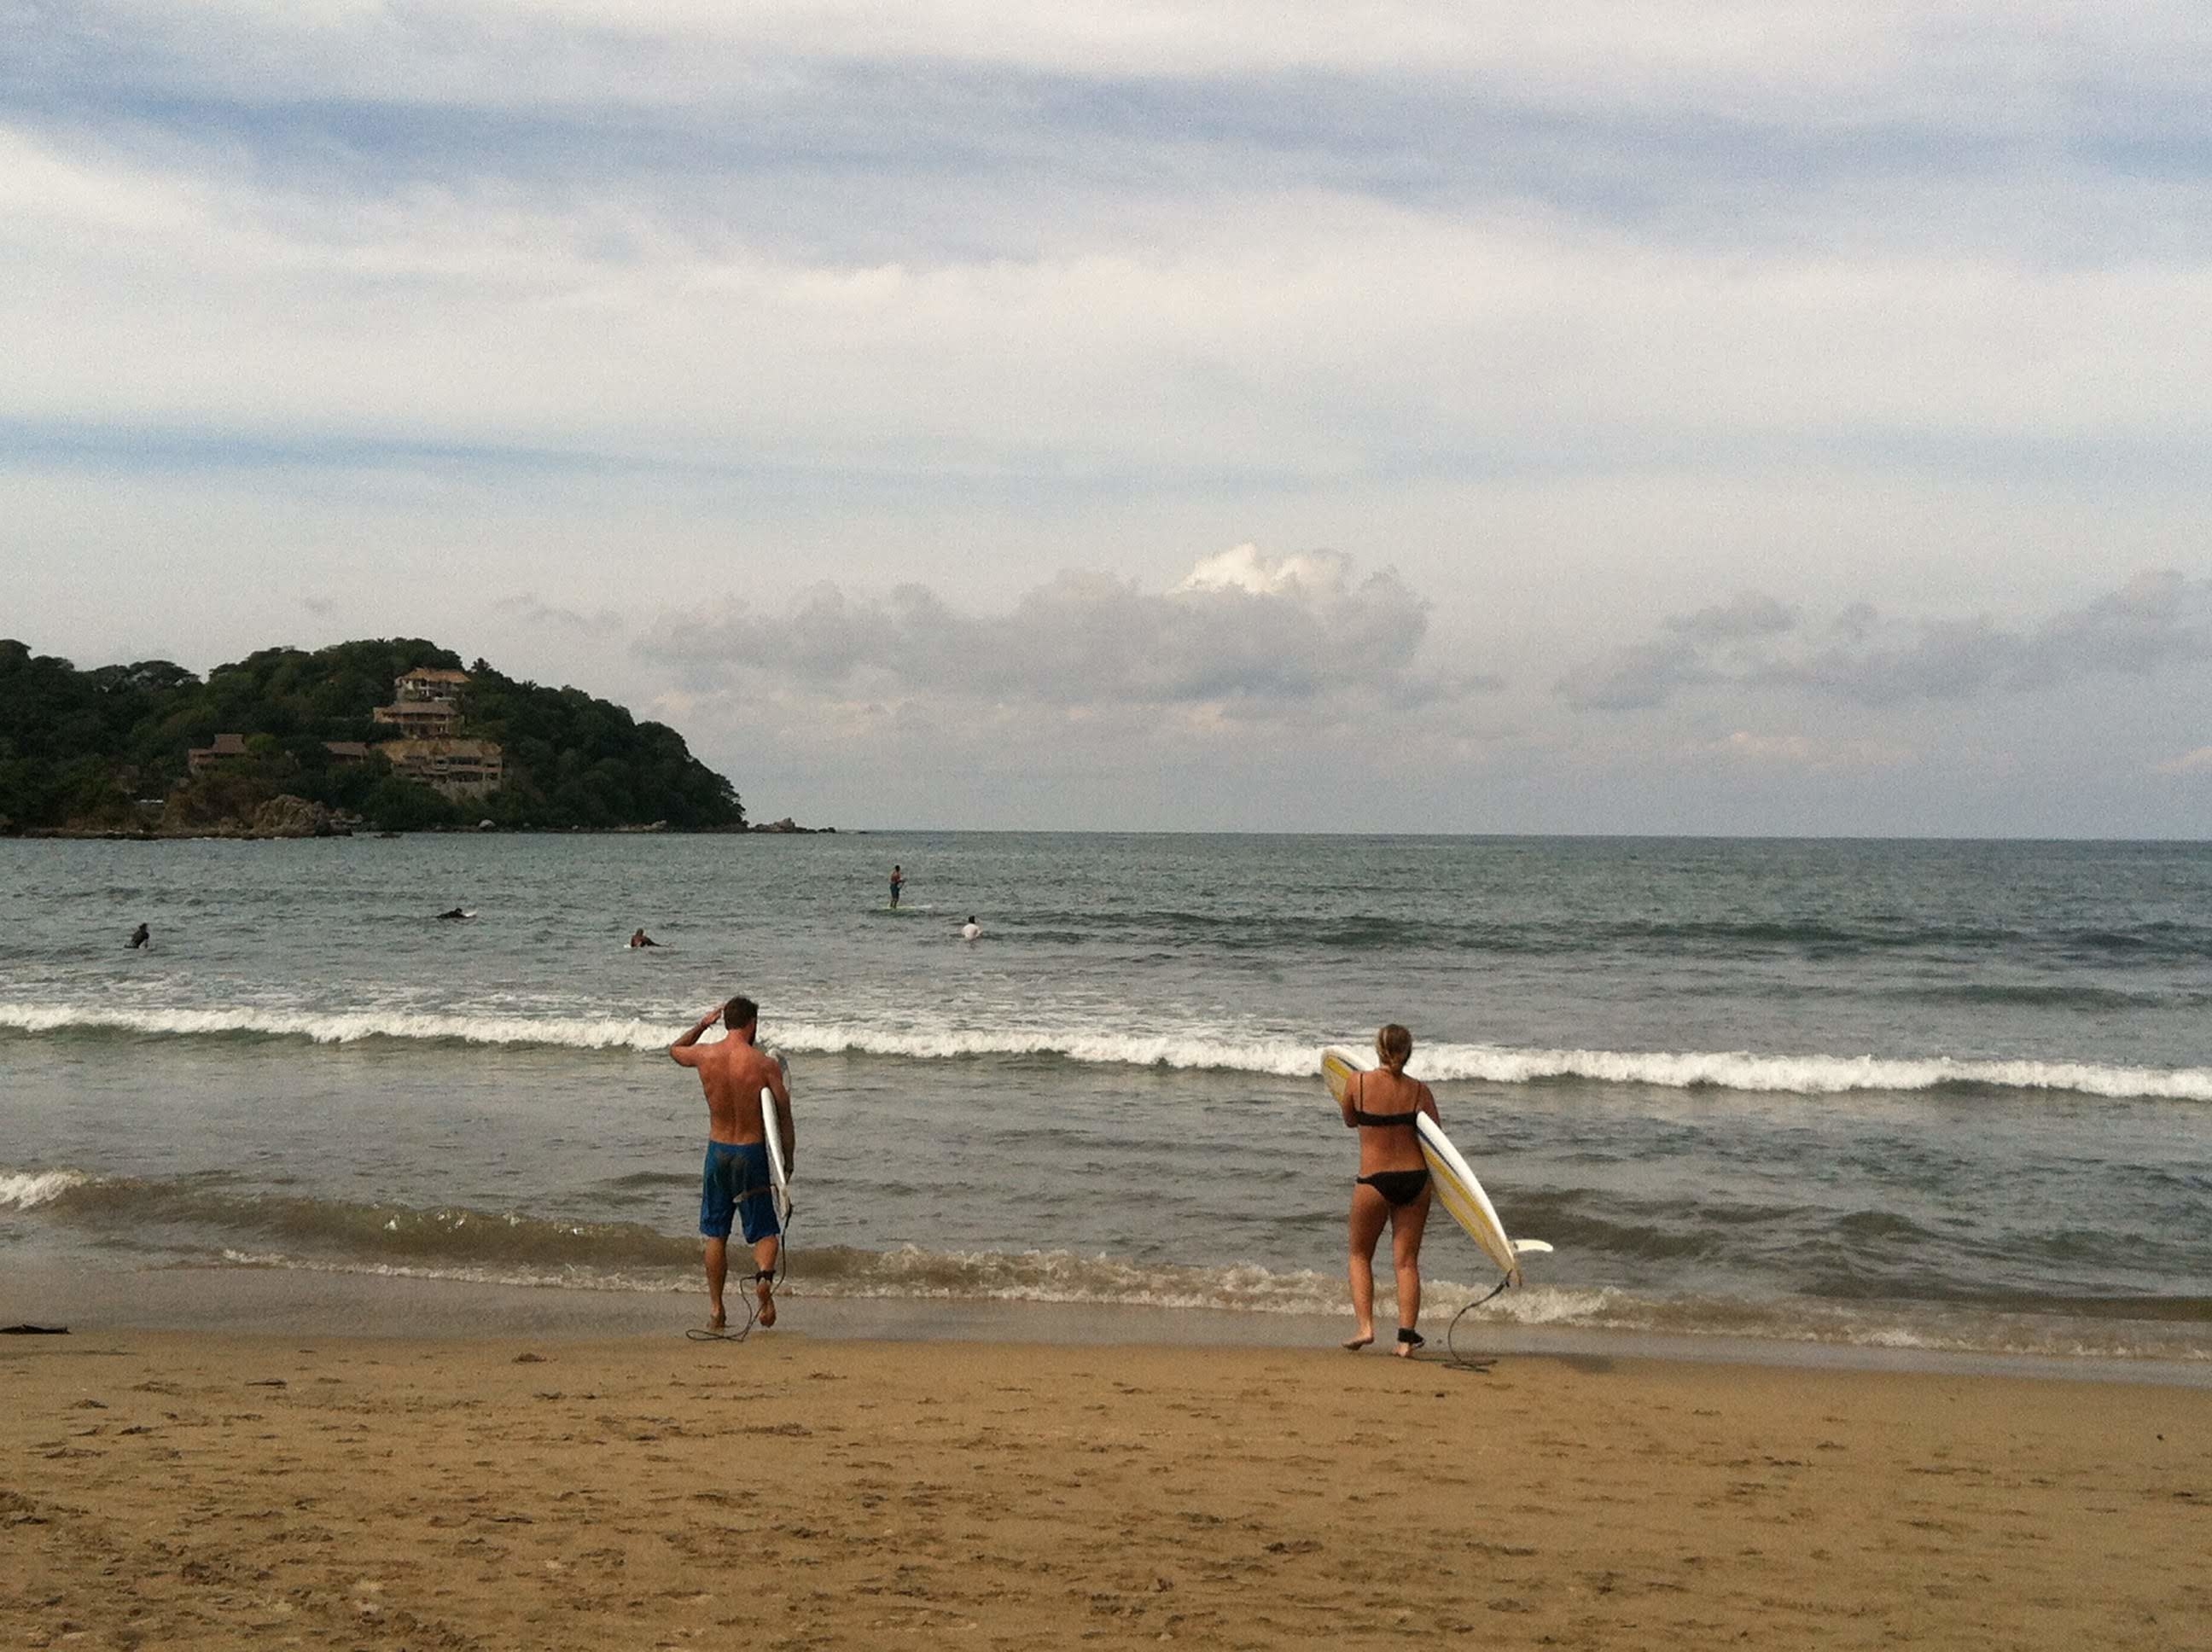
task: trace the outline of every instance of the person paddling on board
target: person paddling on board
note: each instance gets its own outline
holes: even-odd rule
[[[129,949],[137,950],[150,946],[150,929],[148,924],[140,922],[129,939]]]
[[[901,867],[895,863],[890,879],[890,906],[894,911],[898,908],[904,881]]]
[[[629,948],[634,949],[657,947],[660,944],[651,938],[641,927],[635,930],[627,944]]]
[[[1431,1178],[1421,1152],[1415,1120],[1422,1112],[1441,1123],[1430,1087],[1407,1077],[1403,1070],[1413,1051],[1413,1036],[1405,1026],[1389,1023],[1376,1034],[1376,1048],[1382,1067],[1360,1073],[1339,1102],[1346,1127],[1360,1130],[1360,1172],[1355,1182],[1349,1220],[1349,1275],[1358,1333],[1342,1345],[1354,1351],[1373,1342],[1373,1254],[1386,1221],[1391,1228],[1399,1315],[1395,1354],[1408,1357],[1425,1343],[1417,1328],[1420,1299],[1419,1253],[1432,1195]]]
[[[757,1005],[740,994],[709,1011],[669,1048],[673,1060],[696,1072],[702,1086],[710,1121],[703,1171],[700,1221],[712,1331],[721,1332],[727,1324],[723,1299],[727,1263],[727,1242],[734,1219],[753,1252],[757,1269],[753,1276],[759,1325],[771,1327],[777,1318],[771,1290],[782,1234],[773,1197],[760,1091],[766,1087],[780,1106],[781,1144],[787,1171],[795,1166],[795,1126],[782,1066],[757,1047]],[[727,1035],[717,1042],[702,1045],[700,1038],[719,1019]]]

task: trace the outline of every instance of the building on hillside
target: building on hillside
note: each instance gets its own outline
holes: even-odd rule
[[[395,678],[393,703],[375,708],[372,714],[375,721],[396,727],[404,738],[417,739],[444,739],[456,735],[460,718],[459,698],[469,681],[467,672],[441,668],[417,668]]]
[[[187,749],[188,772],[196,774],[221,762],[248,756],[244,736],[237,733],[218,733],[210,747]]]
[[[394,679],[395,698],[401,701],[450,700],[455,698],[469,682],[469,673],[459,670],[422,667],[415,669]]]
[[[324,745],[331,764],[338,766],[349,767],[365,762],[369,756],[370,748],[366,743],[351,741],[325,741]]]
[[[503,784],[503,754],[498,744],[489,740],[454,738],[405,738],[381,742],[374,748],[386,757],[399,777],[425,784],[449,799],[477,798],[496,790]]]

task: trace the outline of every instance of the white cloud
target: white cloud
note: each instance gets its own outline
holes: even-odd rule
[[[820,585],[787,611],[764,612],[732,602],[708,613],[665,616],[635,647],[694,692],[763,684],[866,713],[975,715],[977,708],[1056,723],[1121,710],[1172,712],[1188,732],[1231,732],[1244,722],[1294,720],[1316,726],[1414,711],[1495,687],[1479,675],[1443,679],[1414,665],[1426,623],[1424,602],[1388,569],[1355,580],[1348,559],[1326,552],[1273,559],[1248,545],[1197,564],[1189,576],[1163,593],[1110,574],[1066,571],[1021,593],[1006,611],[980,615],[954,609],[927,587],[909,583],[876,597]]]
[[[1776,734],[1737,730],[1705,747],[1711,755],[1747,762],[1822,773],[1896,768],[1911,762],[1916,755],[1911,747],[1896,742],[1864,738],[1840,738],[1796,732]]]
[[[2212,773],[2212,746],[2200,747],[2154,766],[2154,772],[2165,775],[2185,776]]]

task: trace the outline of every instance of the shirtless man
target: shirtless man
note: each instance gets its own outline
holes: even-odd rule
[[[726,1325],[724,1301],[727,1242],[734,1218],[756,1260],[755,1286],[760,1326],[773,1327],[777,1315],[770,1291],[781,1237],[769,1177],[760,1091],[765,1085],[779,1102],[781,1144],[787,1173],[795,1166],[795,1129],[786,1080],[779,1063],[757,1048],[757,1005],[742,994],[711,1010],[669,1048],[672,1060],[698,1073],[711,1119],[702,1179],[700,1230],[704,1241],[704,1266],[711,1309],[710,1329],[721,1332]],[[702,1045],[698,1040],[720,1019],[727,1036],[718,1042]]]

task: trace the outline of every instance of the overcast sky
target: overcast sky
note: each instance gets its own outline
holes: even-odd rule
[[[411,634],[672,722],[763,817],[854,826],[2206,835],[2212,792],[2212,17],[2203,0],[1553,0],[1553,3],[802,4],[696,0],[0,0],[0,633],[87,665],[159,656],[202,670],[260,647]]]

